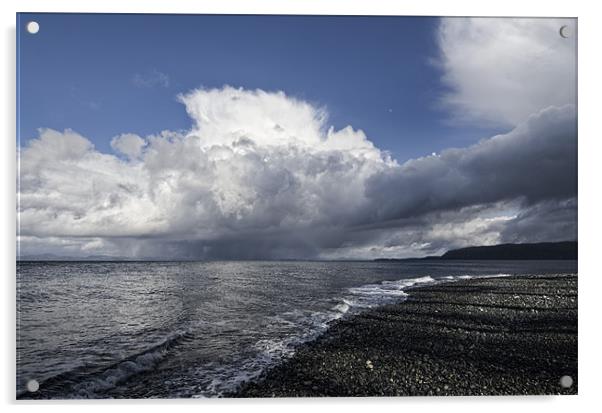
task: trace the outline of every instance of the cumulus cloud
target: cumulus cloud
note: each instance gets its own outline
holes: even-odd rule
[[[327,110],[288,96],[283,92],[268,92],[261,90],[250,91],[228,87],[220,89],[196,90],[179,96],[179,100],[184,104],[188,113],[195,123],[190,134],[202,136],[200,143],[204,149],[214,146],[236,146],[242,143],[272,148],[299,148],[311,152],[343,152],[352,157],[380,162],[386,155],[376,148],[361,130],[355,130],[350,126],[338,131],[327,127]]]
[[[132,238],[148,246],[151,254],[155,246],[162,251],[164,243],[176,243],[183,250],[213,251],[226,240],[234,247],[237,238],[253,240],[250,245],[259,245],[258,237],[279,244],[283,234],[298,230],[294,247],[309,244],[316,231],[306,234],[308,227],[344,225],[356,211],[364,207],[363,185],[367,177],[394,164],[388,155],[375,148],[362,132],[349,127],[338,131],[326,128],[324,111],[281,94],[227,88],[216,90],[198,90],[181,97],[197,126],[187,135],[169,132],[143,139],[134,135],[122,135],[112,141],[112,148],[126,155],[126,159],[98,152],[87,139],[71,131],[60,132],[46,129],[21,152],[21,199],[20,206],[21,236]]]
[[[550,206],[576,198],[576,135],[575,108],[570,105],[546,108],[505,134],[484,140],[467,148],[447,150],[435,155],[399,164],[386,153],[378,149],[362,131],[348,127],[338,130],[328,127],[326,110],[278,92],[226,88],[192,91],[179,97],[194,122],[189,133],[169,132],[145,137],[129,134],[114,137],[111,147],[124,157],[99,152],[88,139],[70,130],[61,132],[45,128],[20,151],[20,197],[19,210],[21,251],[23,255],[62,250],[64,255],[116,254],[137,257],[186,258],[365,258],[438,252],[450,246],[514,239],[531,239],[542,209],[554,214]],[[572,236],[574,226],[567,215],[566,236]]]
[[[438,32],[440,55],[438,61],[444,73],[442,80],[451,90],[441,99],[444,106],[454,110],[456,119],[491,123],[504,126],[515,126],[524,121],[532,114],[550,106],[562,106],[568,104],[576,104],[576,35],[565,39],[559,35],[560,26],[568,25],[573,33],[577,32],[577,21],[573,19],[483,18],[446,18],[441,20]]]

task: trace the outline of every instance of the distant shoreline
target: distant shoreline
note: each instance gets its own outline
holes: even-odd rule
[[[578,246],[577,241],[564,241],[562,242],[529,243],[519,244],[502,244],[490,246],[483,246],[469,247],[451,250],[440,256],[430,256],[419,258],[383,258],[375,259],[376,262],[415,261],[424,261],[435,260],[439,261],[464,260],[570,260],[578,260]]]
[[[337,322],[320,338],[301,347],[293,358],[265,373],[259,381],[246,384],[234,397],[391,396],[432,395],[516,395],[577,394],[577,275],[548,275],[475,279],[415,288],[406,302],[374,309]],[[561,376],[571,376],[574,382],[570,389],[559,386]]]
[[[440,256],[431,256],[411,258],[343,259],[330,260],[322,259],[295,259],[291,258],[273,259],[179,259],[159,257],[134,258],[102,255],[81,257],[71,256],[60,256],[52,254],[26,255],[16,258],[16,262],[145,262],[187,262],[262,261],[302,262],[406,262],[435,260],[439,261],[454,260],[518,260],[577,260],[577,241],[566,241],[562,242],[550,242],[530,244],[503,244],[491,246],[479,246],[450,250]]]

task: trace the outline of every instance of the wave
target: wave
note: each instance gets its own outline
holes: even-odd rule
[[[171,349],[190,337],[190,332],[180,331],[171,334],[157,343],[144,350],[112,364],[107,367],[96,367],[84,366],[60,373],[40,382],[40,390],[36,393],[21,392],[16,396],[19,398],[31,396],[37,398],[86,399],[103,397],[105,393],[136,375],[151,371],[168,355]]]

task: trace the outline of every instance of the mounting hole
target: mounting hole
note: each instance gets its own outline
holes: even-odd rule
[[[38,391],[39,387],[39,384],[37,380],[30,380],[26,383],[26,387],[29,392],[34,392]]]
[[[559,32],[560,36],[563,38],[569,38],[571,35],[571,29],[569,26],[565,25],[564,25],[560,27]]]
[[[573,380],[571,376],[565,375],[560,378],[560,386],[564,388],[570,388],[573,384]]]
[[[37,34],[40,28],[39,24],[35,21],[31,21],[27,23],[26,28],[27,32],[31,34]]]

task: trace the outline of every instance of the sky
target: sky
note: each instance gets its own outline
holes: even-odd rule
[[[139,258],[234,259],[362,259],[431,255],[461,246],[577,239],[576,20],[567,19],[495,19],[383,17],[24,14],[17,15],[18,53],[19,250],[21,255],[52,254],[71,256],[109,255]],[[40,32],[30,35],[24,28],[28,21],[39,22]],[[573,35],[564,39],[558,31],[565,24]]]

